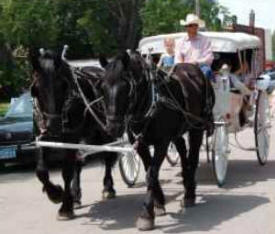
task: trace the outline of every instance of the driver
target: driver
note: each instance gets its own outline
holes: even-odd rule
[[[182,25],[184,25],[187,31],[187,35],[180,39],[176,46],[175,53],[175,64],[182,63],[190,63],[199,66],[201,70],[208,79],[214,81],[214,76],[211,67],[214,57],[211,47],[211,43],[209,39],[205,36],[199,33],[198,32],[199,27],[204,27],[205,24],[203,20],[199,19],[197,15],[192,14],[188,14],[185,21],[181,22]]]

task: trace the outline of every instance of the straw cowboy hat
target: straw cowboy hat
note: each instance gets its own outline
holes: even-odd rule
[[[205,27],[205,22],[198,17],[197,15],[193,14],[189,14],[186,16],[186,20],[180,20],[180,25],[185,26],[191,25],[192,24],[196,24],[201,28]]]

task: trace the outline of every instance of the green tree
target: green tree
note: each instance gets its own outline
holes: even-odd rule
[[[139,12],[144,0],[85,0],[81,1],[71,0],[2,0],[2,9],[0,23],[0,31],[5,35],[5,39],[14,48],[21,46],[27,49],[30,48],[42,47],[59,48],[65,44],[69,44],[77,56],[81,56],[86,55],[91,56],[95,53],[102,52],[109,53],[121,48],[128,48],[134,44],[140,37],[141,27],[140,25]]]
[[[1,0],[0,5],[0,43],[5,46],[0,46],[0,59],[4,52],[8,47],[10,54],[13,54],[13,59],[5,59],[5,62],[0,60],[0,66],[1,74],[0,81],[2,85],[10,85],[16,88],[21,86],[28,78],[30,69],[24,59],[16,59],[18,54],[26,56],[29,49],[45,47],[43,48],[62,49],[64,44],[70,45],[69,56],[73,58],[93,57],[100,53],[104,53],[108,55],[114,54],[118,49],[135,48],[141,36],[141,21],[139,16],[139,12],[144,0],[85,0],[81,1],[73,0]]]
[[[141,21],[139,13],[140,10],[143,5],[144,0],[103,0],[99,1],[94,1],[93,7],[84,13],[83,17],[79,19],[79,24],[84,28],[89,29],[89,37],[94,46],[95,51],[103,52],[109,54],[119,49],[134,49],[138,44],[138,42],[141,37]]]
[[[195,7],[195,1],[181,0],[147,0],[145,6],[141,12],[143,19],[143,34],[146,36],[151,35],[155,35],[163,33],[170,33],[175,32],[183,30],[182,29],[179,24],[180,20],[185,18],[188,13],[194,13]],[[226,8],[219,5],[216,1],[200,0],[200,9],[201,19],[205,20],[207,29],[216,31],[221,30],[222,23],[218,16],[221,14],[229,17],[229,12]]]
[[[142,10],[141,13],[143,20],[143,35],[145,36],[152,35],[156,35],[162,33],[170,33],[179,31],[180,27],[179,22],[181,19],[185,18],[186,14],[191,11],[191,6],[180,0],[150,0],[145,2],[145,6]]]
[[[187,13],[193,12],[194,6],[194,1],[184,0],[0,0],[0,84],[5,85],[9,85],[17,89],[25,83],[29,78],[29,73],[30,69],[25,59],[20,58],[27,55],[29,49],[42,47],[56,49],[62,49],[64,44],[70,45],[69,56],[71,58],[90,57],[97,56],[100,52],[110,56],[122,49],[135,49],[142,35],[146,36],[155,34],[175,32],[181,30],[179,23],[180,19],[184,19]],[[222,26],[217,16],[224,11],[227,16],[227,12],[214,1],[205,0],[201,0],[201,13],[202,17],[206,22],[209,29],[217,30]]]
[[[4,58],[0,62],[0,71],[1,69],[0,82],[0,86],[10,87],[11,93],[15,93],[23,87],[28,85],[30,78],[29,74],[30,69],[24,56],[26,56],[27,49],[33,47],[48,47],[53,45],[57,35],[57,31],[54,26],[56,22],[53,12],[51,9],[51,1],[47,0],[43,1],[35,0],[30,1],[26,0],[1,0],[0,23],[0,33],[2,41],[1,51]],[[20,51],[20,59],[16,53]]]
[[[5,40],[9,42],[10,45],[15,48],[15,47],[23,45],[25,47],[43,46],[48,47],[53,45],[55,41],[57,36],[56,21],[55,13],[52,9],[52,1],[48,0],[2,0],[2,8],[0,24],[0,32],[5,36]]]

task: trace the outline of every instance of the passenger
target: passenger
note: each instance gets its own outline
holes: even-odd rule
[[[175,55],[175,64],[182,63],[189,63],[193,64],[198,65],[206,77],[214,82],[214,76],[211,67],[214,58],[211,46],[211,43],[209,39],[198,32],[198,27],[204,27],[205,24],[203,20],[199,19],[199,17],[193,14],[188,14],[185,21],[183,23],[187,31],[187,35],[180,39],[176,46]]]
[[[232,72],[232,64],[230,60],[229,59],[227,60],[223,60],[222,65],[220,69],[221,74],[222,73],[227,72],[230,80],[231,88],[238,90],[241,94],[245,96],[246,95],[250,95],[251,93],[251,92],[243,82],[241,82],[240,74],[238,71],[238,69],[236,72]]]
[[[172,38],[165,38],[164,41],[164,45],[166,52],[162,54],[159,61],[157,65],[157,67],[162,68],[166,71],[169,72],[171,68],[172,68],[174,64],[175,50],[175,40]]]

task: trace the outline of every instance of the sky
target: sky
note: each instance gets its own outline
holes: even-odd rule
[[[275,30],[275,0],[218,0],[219,3],[224,6],[227,7],[232,15],[236,15],[238,18],[238,23],[248,25],[249,23],[249,14],[252,8],[254,10],[256,14],[255,21],[255,26],[258,27],[262,27],[268,29]]]

